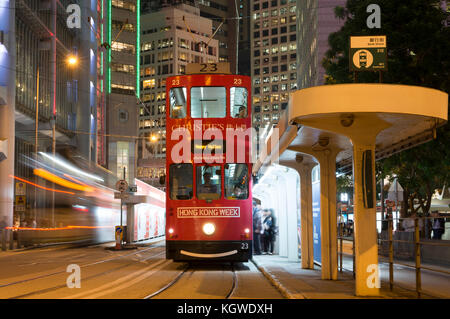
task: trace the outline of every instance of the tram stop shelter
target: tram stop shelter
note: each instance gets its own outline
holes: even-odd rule
[[[266,198],[285,183],[278,165],[270,165],[275,162],[284,167],[287,177],[294,169],[300,178],[300,191],[291,185],[284,186],[286,190],[276,199],[283,202],[283,209],[279,209],[279,254],[294,258],[296,247],[301,244],[301,268],[314,268],[313,250],[312,193],[311,173],[314,166],[320,165],[320,224],[321,266],[322,280],[337,280],[338,269],[337,252],[336,173],[336,167],[341,170],[353,170],[354,190],[355,279],[355,295],[360,296],[379,296],[379,276],[377,271],[378,259],[376,212],[375,161],[395,153],[431,140],[436,133],[436,128],[446,123],[448,116],[448,94],[434,89],[414,86],[382,84],[341,84],[312,87],[291,93],[289,106],[277,125],[268,135],[260,156],[253,169],[253,174],[264,175],[255,187],[254,196],[258,198]],[[300,211],[301,234],[297,236],[297,223],[298,207]],[[296,200],[281,197],[293,193],[297,196]],[[267,189],[269,183],[274,190]]]

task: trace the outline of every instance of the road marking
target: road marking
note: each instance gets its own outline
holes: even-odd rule
[[[171,262],[167,260],[161,260],[143,269],[136,271],[114,281],[100,286],[96,288],[90,290],[66,297],[61,299],[71,299],[82,298],[93,299],[120,289],[126,288],[138,281],[142,280],[141,277],[144,278],[151,275],[156,271],[165,266],[165,265],[159,268],[156,268],[162,264],[167,264]],[[115,288],[111,290],[103,291],[106,289],[116,285],[120,285]],[[137,275],[138,277],[130,281],[129,280]],[[146,272],[154,268],[151,272]],[[144,273],[144,275],[140,274]]]

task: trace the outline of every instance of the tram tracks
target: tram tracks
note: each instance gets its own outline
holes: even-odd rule
[[[158,290],[144,297],[143,299],[151,299],[157,296],[159,296],[163,293],[167,293],[171,289],[182,289],[182,286],[178,287],[176,284],[180,282],[180,279],[189,273],[192,278],[195,273],[205,273],[213,271],[217,271],[219,269],[196,269],[193,264],[185,264],[181,271],[168,283]],[[236,269],[236,265],[232,262],[231,265],[226,267],[227,269],[222,269],[225,273],[231,270],[232,276],[231,284],[229,284],[229,288],[222,299],[232,299],[234,296],[239,286],[238,275]]]
[[[80,269],[102,264],[106,264],[121,259],[132,256],[140,256],[140,260],[131,259],[123,264],[93,274],[83,278],[83,282],[107,275],[134,265],[138,262],[146,262],[150,259],[159,257],[163,257],[165,253],[164,249],[159,249],[165,247],[162,245],[156,245],[154,246],[113,257],[90,262],[80,265]],[[0,285],[0,294],[2,289],[18,289],[25,286],[27,287],[31,287],[35,281],[42,280],[51,280],[52,277],[56,278],[59,275],[68,275],[65,269],[63,270],[57,271],[21,280],[14,281]],[[6,298],[12,299],[25,298],[45,294],[66,287],[66,281],[64,278],[63,284],[54,284],[49,287],[39,289],[17,294]]]

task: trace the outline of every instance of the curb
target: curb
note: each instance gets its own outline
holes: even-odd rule
[[[285,287],[272,275],[262,266],[260,266],[252,257],[251,261],[256,267],[271,283],[280,293],[284,298],[289,299],[298,299],[300,298],[296,298],[293,294],[289,292],[287,288]],[[303,299],[306,299],[303,295]]]

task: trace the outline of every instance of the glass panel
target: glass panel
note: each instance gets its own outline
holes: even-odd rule
[[[226,111],[226,91],[225,87],[192,87],[191,90],[191,118],[221,118],[225,117]]]
[[[193,168],[192,164],[170,164],[170,170],[169,174],[170,178],[169,182],[170,192],[170,199],[187,200],[193,198]]]
[[[247,89],[242,87],[232,87],[230,90],[230,103],[231,111],[230,113],[232,117],[237,118],[246,118],[247,116]]]
[[[197,192],[197,198],[203,200],[213,200],[221,198],[221,168],[219,165],[209,166],[197,166],[196,170]]]
[[[187,110],[186,109],[186,88],[184,87],[178,87],[174,88],[170,88],[170,113],[171,118],[177,119],[180,118],[185,118]]]
[[[248,199],[248,171],[247,164],[225,164],[225,195],[227,199]]]

